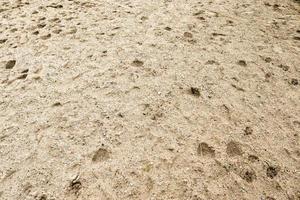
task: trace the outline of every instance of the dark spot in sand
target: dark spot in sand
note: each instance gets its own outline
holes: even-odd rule
[[[259,161],[259,158],[255,155],[249,155],[248,158],[249,161],[252,162]]]
[[[279,67],[280,68],[284,70],[284,71],[288,71],[289,70],[289,66],[280,64]]]
[[[145,16],[142,16],[141,19],[143,21],[147,20],[149,18]]]
[[[219,33],[213,33],[211,34],[215,37],[216,36],[227,36],[225,34]]]
[[[275,198],[268,196],[264,199],[267,200],[277,200]]]
[[[246,67],[244,66],[247,66],[247,62],[244,60],[239,60],[237,63],[238,65]]]
[[[47,200],[47,196],[44,194],[42,195],[37,199],[42,200]]]
[[[61,106],[63,105],[59,102],[57,102],[53,104],[52,107],[56,107]]]
[[[241,177],[249,183],[253,182],[256,178],[256,174],[254,170],[247,170],[243,172]]]
[[[209,60],[204,64],[209,65],[217,64],[218,66],[219,63],[217,61],[213,60]]]
[[[272,74],[273,73],[269,72],[265,74],[265,78],[267,79],[271,78]]]
[[[165,27],[165,30],[170,31],[173,29],[169,27]]]
[[[195,96],[199,97],[200,96],[200,92],[198,88],[194,87],[191,87],[190,90],[191,94],[193,94]]]
[[[273,60],[269,57],[267,57],[263,60],[265,60],[265,62],[269,63]]]
[[[243,152],[239,144],[233,141],[230,141],[227,145],[226,149],[226,153],[231,157],[237,156],[241,156],[243,153]]]
[[[99,148],[94,154],[92,158],[92,161],[95,162],[101,162],[109,159],[110,155],[110,152],[107,150],[103,148]]]
[[[234,84],[232,84],[230,85],[239,91],[245,92],[245,89],[242,88]]]
[[[31,34],[36,35],[40,34],[39,33],[39,31],[35,31]]]
[[[197,16],[201,14],[204,14],[206,12],[203,10],[201,10],[197,12],[192,15]]]
[[[253,129],[250,127],[246,127],[244,131],[245,135],[251,135],[253,133]]]
[[[16,60],[11,60],[7,62],[5,66],[6,69],[11,69],[15,66],[16,62]]]
[[[54,3],[52,3],[52,4],[47,6],[47,7],[56,8],[63,8],[63,5],[58,4],[58,5]]]
[[[44,35],[40,37],[41,39],[45,40],[50,38],[51,36],[50,32],[49,34]]]
[[[206,143],[203,142],[199,144],[197,150],[198,155],[202,156],[215,157],[215,149],[214,151],[213,147],[210,146]]]
[[[58,34],[63,31],[60,29],[56,29],[52,31],[54,34]]]
[[[16,28],[14,28],[10,30],[12,31],[10,32],[15,32],[19,29]]]
[[[28,75],[29,74],[23,74],[18,77],[16,78],[19,79],[26,79]]]
[[[297,79],[293,78],[292,78],[290,83],[292,83],[290,84],[296,86],[300,83],[299,82]]]
[[[2,44],[6,42],[8,40],[6,39],[0,39],[0,44]]]
[[[144,62],[141,61],[137,59],[135,59],[132,63],[133,66],[140,67],[144,65]]]
[[[268,177],[272,179],[278,175],[279,169],[279,168],[271,166],[270,165],[267,169],[266,174]]]
[[[29,69],[26,69],[21,72],[22,73],[28,73],[29,71]]]
[[[298,36],[294,36],[293,39],[296,40],[300,41],[300,37]]]
[[[77,179],[72,180],[69,185],[69,191],[76,195],[78,195],[82,187],[82,184],[80,180],[76,178]]]
[[[37,27],[39,28],[43,28],[47,25],[44,23],[40,24],[38,24]]]
[[[193,37],[192,33],[188,32],[185,32],[184,35],[184,37],[188,38],[192,38]]]

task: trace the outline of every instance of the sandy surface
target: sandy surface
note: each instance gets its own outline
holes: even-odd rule
[[[121,199],[202,200],[226,199],[231,200],[300,200],[300,194],[300,13],[300,1],[286,0],[138,0],[0,0],[0,200],[117,200]]]

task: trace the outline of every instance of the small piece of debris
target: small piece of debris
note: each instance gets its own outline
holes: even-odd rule
[[[191,86],[191,90],[190,88],[192,94],[195,96],[199,97],[200,96],[200,92],[198,88],[192,87]]]
[[[169,27],[165,27],[165,30],[170,31],[173,29]]]
[[[247,64],[245,60],[239,60],[237,64],[241,66],[245,66],[243,67],[247,66]]]
[[[135,59],[132,63],[133,66],[140,67],[144,65],[144,62],[141,61],[137,59]]]
[[[15,66],[16,62],[16,60],[11,60],[7,62],[5,68],[7,69],[11,69]]]

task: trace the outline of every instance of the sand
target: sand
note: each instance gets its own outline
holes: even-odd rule
[[[150,199],[159,200],[300,200],[300,194],[300,28],[300,2],[292,0],[142,0],[0,0],[0,200],[7,200],[145,200]]]

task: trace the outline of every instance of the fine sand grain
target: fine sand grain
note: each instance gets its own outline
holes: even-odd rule
[[[217,200],[300,200],[300,190],[300,1],[294,0],[83,0],[0,0],[0,200]]]

